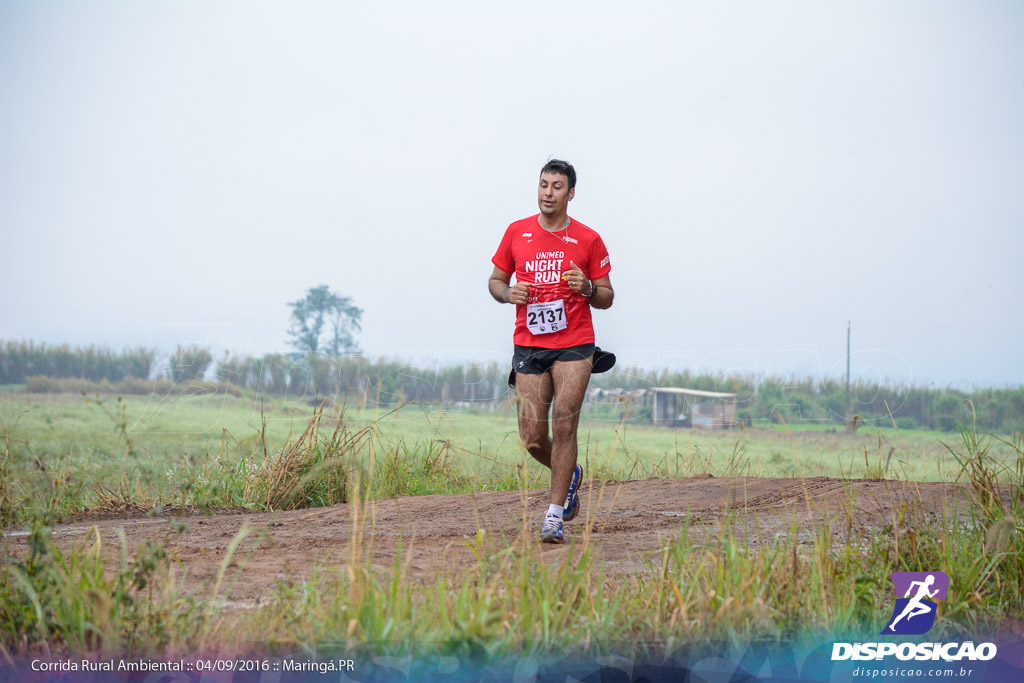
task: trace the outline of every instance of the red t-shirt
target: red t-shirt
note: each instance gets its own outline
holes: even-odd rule
[[[491,263],[507,273],[515,273],[516,282],[532,283],[527,305],[518,305],[513,344],[553,349],[565,348],[595,342],[589,299],[570,289],[562,274],[573,269],[569,261],[576,264],[590,280],[596,280],[610,273],[610,258],[601,237],[593,230],[575,220],[559,232],[548,232],[539,225],[538,214],[512,223],[506,231]]]

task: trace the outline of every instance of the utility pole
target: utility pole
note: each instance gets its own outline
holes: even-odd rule
[[[847,342],[847,356],[846,379],[846,408],[847,418],[849,418],[850,408],[850,338],[851,324],[848,319]]]

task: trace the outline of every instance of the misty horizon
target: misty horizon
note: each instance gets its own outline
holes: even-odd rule
[[[318,3],[0,3],[0,223],[6,265],[0,272],[0,339],[169,350],[190,343],[251,355],[288,351],[289,303],[321,283],[365,308],[358,344],[373,357],[396,356],[424,366],[467,360],[508,363],[512,353],[513,312],[487,295],[490,260],[507,225],[536,212],[536,176],[550,155],[573,162],[580,178],[568,215],[599,231],[611,255],[615,306],[593,314],[598,346],[616,352],[621,367],[833,379],[846,373],[846,321],[852,321],[851,379],[962,388],[1024,385],[1019,295],[1024,289],[1024,206],[1019,197],[1024,178],[1024,6],[988,0],[969,4],[900,3],[516,4],[350,6]]]

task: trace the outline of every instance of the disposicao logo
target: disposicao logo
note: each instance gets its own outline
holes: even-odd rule
[[[947,600],[950,581],[947,574],[937,571],[927,572],[895,572],[889,575],[896,593],[895,608],[880,635],[922,635],[934,626],[937,609],[936,600]],[[889,656],[895,656],[901,660],[935,661],[976,660],[988,661],[998,653],[994,643],[981,643],[976,646],[972,641],[939,643],[880,642],[854,643],[833,643],[832,660],[879,660]]]
[[[915,635],[924,634],[933,626],[937,610],[935,599],[945,601],[948,595],[949,577],[944,572],[895,572],[889,575],[896,592],[895,608],[887,625],[880,633],[884,634]]]

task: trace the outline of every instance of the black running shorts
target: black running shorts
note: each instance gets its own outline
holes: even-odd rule
[[[541,374],[550,370],[555,361],[572,361],[583,360],[595,353],[596,344],[585,344],[561,349],[552,349],[515,345],[512,363],[514,371],[525,374]]]

